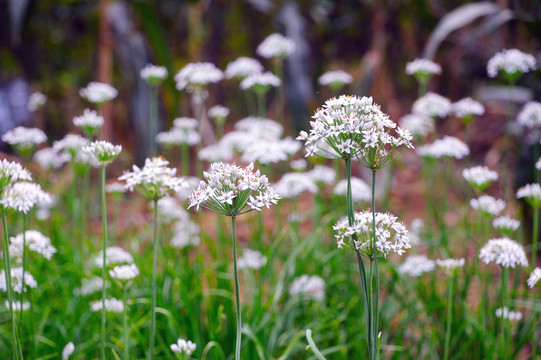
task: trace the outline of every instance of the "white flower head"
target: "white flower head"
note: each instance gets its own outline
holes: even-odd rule
[[[28,271],[24,271],[24,289],[22,280],[23,278],[23,267],[11,267],[11,285],[14,292],[19,293],[26,292],[28,288],[37,288],[37,283],[32,275]],[[3,269],[0,274],[0,290],[7,292],[6,274]]]
[[[40,185],[38,184],[27,182],[19,182],[10,187],[5,189],[0,200],[0,204],[4,205],[7,208],[16,211],[26,213],[41,201],[47,201],[51,195],[43,191]]]
[[[81,288],[78,288],[74,290],[74,294],[77,295],[81,295],[85,296],[98,291],[102,290],[103,286],[103,279],[99,276],[95,276],[89,279],[84,278],[82,279]],[[106,286],[108,285],[106,282]]]
[[[337,232],[336,236],[338,248],[342,247],[348,239],[356,235],[357,240],[354,240],[354,245],[359,252],[366,256],[381,256],[386,257],[393,253],[401,255],[405,252],[405,250],[411,248],[408,231],[402,222],[397,221],[397,217],[389,213],[375,212],[375,243],[372,244],[374,239],[373,224],[373,216],[371,211],[355,212],[354,217],[353,225],[350,226],[347,218],[340,219],[332,228]]]
[[[83,152],[82,149],[90,143],[88,139],[78,134],[67,134],[60,140],[55,141],[53,144],[53,148],[59,152],[63,152],[69,155],[73,159]]]
[[[508,307],[503,307],[503,311],[501,307],[495,310],[495,314],[498,318],[502,318],[506,320],[513,321],[520,321],[522,318],[522,313],[517,311],[509,311]]]
[[[276,190],[282,198],[296,198],[301,194],[305,192],[315,193],[319,190],[316,184],[313,180],[307,173],[294,172],[292,173],[285,173],[282,177],[275,185]]]
[[[405,261],[398,267],[397,271],[402,274],[405,274],[412,277],[418,277],[425,273],[431,272],[435,269],[436,265],[435,261],[427,258],[426,255],[411,255],[406,257]]]
[[[89,102],[95,105],[100,105],[117,97],[118,92],[115,88],[108,84],[99,82],[90,82],[86,88],[82,88],[79,92],[80,96],[87,100]]]
[[[517,49],[506,49],[495,54],[487,63],[487,73],[490,78],[495,78],[500,72],[508,80],[514,80],[524,73],[537,69],[535,57],[529,54],[521,52]]]
[[[541,103],[535,101],[531,101],[525,104],[525,105],[518,115],[517,119],[519,124],[529,129],[539,129],[541,126]]]
[[[73,342],[69,342],[63,349],[62,354],[62,360],[68,360],[69,358],[73,353],[75,349]]]
[[[451,274],[458,268],[463,267],[465,263],[465,259],[463,258],[457,259],[450,258],[442,260],[440,259],[436,259],[436,265],[444,269],[447,273]]]
[[[424,95],[416,100],[413,105],[412,109],[412,113],[426,116],[434,118],[442,118],[448,116],[452,109],[452,104],[450,100],[436,93],[429,92]]]
[[[470,202],[471,207],[482,215],[485,216],[496,216],[500,214],[504,209],[506,205],[505,201],[500,199],[495,199],[494,197],[487,195],[483,195],[476,199],[471,199]]]
[[[146,81],[149,85],[154,86],[158,86],[167,78],[168,74],[167,67],[148,64],[142,69],[141,68],[140,74],[141,78]]]
[[[341,89],[344,85],[351,84],[353,80],[353,78],[350,74],[346,72],[341,70],[335,71],[328,71],[321,75],[318,80],[319,84],[323,86],[329,86],[332,90],[337,91]]]
[[[186,340],[179,338],[176,343],[170,345],[171,351],[176,353],[190,355],[196,350],[196,344],[189,340]]]
[[[498,179],[498,173],[489,169],[488,167],[484,166],[474,166],[476,167],[467,168],[463,170],[462,175],[467,182],[473,187],[478,190],[481,191],[485,190],[488,186]]]
[[[107,247],[105,254],[105,263],[106,267],[114,265],[123,264],[132,264],[134,261],[133,257],[130,253],[119,247],[114,246],[112,247]],[[95,257],[94,262],[95,265],[101,268],[103,265],[103,250],[100,250],[99,254]]]
[[[122,146],[118,145],[114,145],[109,142],[99,140],[91,143],[87,146],[83,147],[82,151],[90,156],[92,165],[96,167],[104,167],[108,165],[117,158],[122,150]]]
[[[53,148],[45,148],[40,150],[39,150],[34,154],[33,159],[40,167],[46,170],[55,170],[59,169],[67,162],[72,158],[69,154],[60,152]]]
[[[227,107],[220,105],[215,105],[208,110],[208,116],[218,123],[223,123],[227,117],[229,115],[230,111]]]
[[[273,120],[268,119],[259,117],[246,117],[236,122],[234,126],[235,130],[247,133],[249,134],[242,134],[239,136],[245,137],[247,135],[259,138],[273,139],[277,139],[282,135],[283,131],[283,126],[279,123]]]
[[[247,76],[240,84],[241,89],[246,90],[252,90],[259,94],[263,94],[267,92],[271,87],[277,87],[281,85],[281,80],[276,76],[270,72],[263,73],[257,73]]]
[[[109,299],[105,299],[105,308],[107,312],[123,313],[124,309],[124,305],[122,301],[115,298],[111,298]],[[100,311],[103,309],[103,305],[102,300],[97,300],[90,303],[91,311],[96,312]]]
[[[104,118],[98,114],[95,110],[85,109],[83,115],[74,117],[73,121],[74,125],[80,128],[87,134],[91,135],[95,133],[101,128],[104,122]]]
[[[418,155],[425,157],[434,158],[438,159],[444,157],[459,159],[461,159],[469,155],[470,151],[467,145],[459,139],[451,136],[444,136],[444,138],[435,140],[432,144],[427,144],[420,147],[417,150]]]
[[[425,82],[429,79],[434,75],[441,75],[441,66],[429,59],[418,58],[406,64],[406,74],[414,76],[419,82]]]
[[[107,193],[118,194],[125,193],[127,190],[123,183],[117,182],[111,182],[113,183],[106,184],[106,185],[105,189]]]
[[[29,156],[39,144],[43,143],[47,141],[47,137],[43,131],[37,128],[28,128],[19,126],[10,130],[3,135],[1,140],[13,146],[18,152],[24,156]]]
[[[175,223],[174,228],[174,233],[170,241],[170,245],[175,248],[180,249],[185,248],[189,246],[198,246],[200,243],[200,227],[187,216],[180,219]]]
[[[325,297],[325,290],[326,286],[325,282],[321,277],[317,276],[302,275],[302,276],[295,278],[289,288],[289,292],[292,297],[298,297],[300,296],[318,301],[323,301]]]
[[[541,207],[541,185],[536,183],[528,184],[518,189],[516,196],[517,199],[525,199],[532,207],[537,208]]]
[[[216,83],[222,80],[224,75],[214,64],[206,62],[201,62],[197,63],[189,63],[175,75],[176,87],[179,91],[185,89],[190,92],[195,90],[197,88],[201,88],[211,83]]]
[[[293,170],[302,171],[306,169],[307,165],[307,161],[304,159],[295,159],[290,161],[290,166]]]
[[[431,133],[435,132],[435,123],[434,119],[428,116],[417,114],[407,114],[400,119],[399,123],[401,127],[409,130],[412,134],[414,136],[424,137]]]
[[[522,246],[516,242],[508,238],[490,239],[480,250],[479,257],[485,264],[494,263],[503,267],[509,267],[514,268],[518,265],[526,267],[528,263],[525,252]]]
[[[294,154],[302,148],[302,143],[294,139],[288,137],[284,139],[264,139],[262,138],[252,142],[241,151],[243,152],[241,160],[246,163],[257,162],[260,164],[266,164],[275,163],[288,160],[290,156]]]
[[[109,269],[109,274],[112,278],[121,282],[126,282],[132,280],[139,275],[139,270],[137,266],[133,263],[130,264],[114,266],[110,271]]]
[[[537,267],[532,271],[532,272],[528,278],[527,281],[528,286],[531,288],[532,288],[538,283],[541,278],[541,268]]]
[[[507,216],[502,216],[494,219],[492,223],[493,227],[499,231],[502,235],[509,236],[513,234],[520,226],[520,221],[512,218],[506,215]]]
[[[239,58],[229,63],[228,64],[225,71],[225,77],[228,79],[235,78],[241,80],[251,75],[263,72],[263,67],[259,61],[253,58],[245,57],[239,57]]]
[[[201,142],[201,136],[197,130],[198,122],[195,118],[180,117],[175,119],[173,123],[174,127],[167,132],[162,132],[156,135],[156,141],[165,146],[176,146],[184,144],[191,146],[195,145]]]
[[[352,176],[350,180],[351,182],[351,186],[352,198],[353,202],[366,202],[370,201],[371,197],[371,188],[367,185],[365,181],[359,178]],[[346,196],[347,192],[347,179],[341,179],[336,185],[333,190],[333,194],[342,196]]]
[[[313,169],[307,172],[308,176],[312,178],[312,180],[318,184],[327,184],[329,185],[334,183],[336,179],[336,171],[331,167],[323,165],[316,165]]]
[[[266,58],[284,58],[288,56],[294,52],[296,48],[295,42],[292,40],[278,33],[274,33],[266,37],[261,44],[257,47],[256,51],[259,56]]]
[[[176,168],[168,168],[169,162],[161,157],[146,158],[144,167],[142,169],[133,164],[133,171],[124,173],[118,180],[126,181],[126,188],[131,191],[135,190],[151,200],[157,200],[167,195],[181,190],[186,184],[185,179],[176,176]]]
[[[43,93],[39,92],[33,92],[29,97],[28,103],[27,107],[29,111],[34,112],[38,110],[46,103],[47,99],[47,98]]]
[[[485,109],[483,105],[479,102],[474,100],[470,97],[467,97],[456,102],[452,104],[452,112],[455,116],[464,120],[468,125],[472,121],[475,116],[480,116],[485,113]]]
[[[24,234],[26,238],[26,245],[30,251],[32,251],[41,255],[48,260],[58,251],[52,244],[50,239],[38,231],[34,230],[27,230]],[[24,240],[22,233],[10,238],[10,243],[9,248],[10,256],[20,258],[23,256],[23,250]]]
[[[11,186],[19,181],[33,181],[30,172],[19,163],[15,162],[11,162],[6,159],[2,159],[0,162],[0,191],[6,188]]]
[[[258,251],[249,249],[243,249],[243,255],[238,260],[238,267],[241,269],[249,269],[258,270],[262,267],[267,263],[267,258]]]

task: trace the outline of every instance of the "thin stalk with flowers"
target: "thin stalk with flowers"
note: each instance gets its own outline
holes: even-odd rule
[[[158,127],[158,86],[164,81],[168,74],[166,67],[147,64],[140,72],[141,77],[150,87],[150,102],[149,107],[150,113],[149,136],[150,156],[157,156],[157,149],[156,138]]]

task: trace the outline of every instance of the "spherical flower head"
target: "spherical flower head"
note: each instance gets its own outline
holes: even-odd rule
[[[532,288],[538,283],[541,278],[541,268],[537,267],[532,271],[532,272],[528,278],[527,281],[528,286],[531,288]]]
[[[302,148],[302,143],[294,139],[288,137],[284,139],[257,139],[257,141],[253,141],[242,150],[242,155],[241,160],[246,163],[256,162],[260,164],[267,164],[276,163],[289,160],[289,157],[294,154]]]
[[[262,267],[267,263],[267,258],[258,251],[249,249],[244,249],[242,257],[238,259],[238,267],[242,269],[249,269],[258,270]]]
[[[426,116],[434,118],[442,118],[448,116],[452,109],[452,104],[450,100],[436,93],[428,92],[414,102],[412,109],[413,114],[417,114]]]
[[[405,250],[411,248],[408,232],[405,226],[402,222],[397,221],[397,217],[389,213],[385,213],[375,212],[375,219],[376,223],[375,228],[376,232],[374,248],[371,247],[374,240],[373,225],[373,216],[371,211],[361,211],[355,213],[353,225],[350,226],[347,218],[341,219],[334,225],[333,230],[337,231],[336,237],[338,247],[341,248],[351,236],[356,235],[357,240],[354,240],[354,246],[362,254],[368,257],[386,257],[393,253],[401,255],[405,252]]]
[[[277,193],[283,198],[296,198],[301,194],[305,192],[316,193],[318,189],[317,185],[307,173],[293,172],[295,173],[287,173],[283,175],[279,182],[276,183],[275,186]]]
[[[281,85],[281,80],[276,76],[268,71],[264,73],[258,73],[250,75],[243,80],[240,84],[241,89],[246,90],[251,90],[260,95],[264,94],[272,87],[277,87]]]
[[[196,349],[196,344],[189,340],[186,340],[179,338],[176,343],[170,345],[171,351],[175,353],[182,354],[191,355]]]
[[[114,246],[112,247],[107,247],[105,253],[105,263],[106,267],[114,265],[125,264],[132,264],[134,261],[133,257],[130,253],[119,247]],[[98,256],[94,258],[94,264],[100,268],[103,266],[103,250],[100,250]]]
[[[419,59],[419,58],[406,64],[406,74],[413,76],[421,83],[426,83],[434,75],[441,75],[441,66],[429,59]]]
[[[9,252],[11,257],[22,258],[24,249],[24,245],[25,241],[24,236],[26,237],[26,245],[29,250],[41,255],[48,260],[58,251],[52,244],[50,239],[42,234],[38,231],[34,230],[27,230],[23,235],[22,233],[10,238]]]
[[[513,311],[509,311],[507,307],[503,307],[503,311],[501,307],[495,310],[495,315],[499,318],[503,318],[504,320],[515,321],[520,321],[522,318],[522,313]]]
[[[158,200],[171,193],[177,192],[183,188],[186,184],[184,178],[176,177],[176,168],[168,168],[169,162],[161,157],[146,158],[144,167],[142,169],[133,164],[133,171],[124,173],[119,179],[126,182],[126,188],[131,191],[135,190],[151,200]]]
[[[24,289],[23,286],[23,267],[11,267],[11,285],[14,292],[19,293],[26,292],[28,288],[37,288],[37,283],[32,275],[27,271],[29,270],[24,271]],[[5,272],[3,269],[0,274],[0,290],[7,292],[7,286]]]
[[[435,123],[434,119],[428,116],[417,114],[407,114],[400,119],[399,123],[401,127],[407,129],[411,132],[413,136],[424,138],[429,134],[435,132]]]
[[[308,176],[311,177],[314,182],[319,185],[321,184],[325,184],[329,185],[334,183],[336,179],[336,171],[331,167],[323,165],[317,165],[311,170],[307,172]]]
[[[119,265],[114,267],[109,271],[109,275],[115,280],[123,284],[125,284],[132,280],[139,275],[139,269],[135,264],[131,263],[126,265]]]
[[[456,102],[452,104],[452,113],[457,117],[463,120],[466,125],[469,125],[475,116],[480,116],[484,114],[485,110],[484,106],[481,103],[474,100],[470,97],[467,97]]]
[[[2,141],[3,141],[13,146],[17,152],[24,156],[29,156],[35,149],[38,145],[47,141],[47,137],[43,131],[37,128],[28,128],[20,126],[6,132],[2,137]]]
[[[161,132],[156,135],[156,142],[160,144],[165,147],[171,147],[183,145],[193,146],[201,142],[201,136],[197,131],[193,130],[184,130],[174,127],[166,132]]]
[[[33,159],[39,166],[45,170],[55,170],[59,169],[67,162],[71,159],[70,155],[60,152],[53,148],[45,148],[40,150],[39,150],[34,154]]]
[[[249,134],[240,134],[241,138],[253,137],[269,139],[277,139],[282,135],[283,131],[283,126],[279,123],[273,120],[268,119],[259,117],[247,117],[236,122],[234,126],[235,130],[243,132]]]
[[[371,188],[367,185],[365,181],[359,178],[355,177],[351,177],[350,181],[351,185],[352,198],[353,202],[369,202],[371,198]],[[347,192],[347,179],[341,179],[336,185],[333,190],[333,194],[341,196],[346,196]]]
[[[446,259],[442,260],[438,259],[436,261],[436,265],[442,268],[449,274],[453,274],[455,271],[457,269],[464,266],[465,262],[464,258],[457,259],[449,258],[450,259]]]
[[[86,88],[82,88],[79,92],[80,96],[87,100],[89,102],[97,106],[98,106],[117,97],[118,92],[115,88],[108,84],[99,82],[90,82]]]
[[[167,77],[168,73],[167,69],[163,66],[159,66],[150,64],[147,64],[142,70],[141,68],[140,74],[141,78],[146,81],[149,85],[153,86],[157,86],[161,84]]]
[[[212,119],[218,124],[223,124],[228,115],[229,115],[230,111],[227,107],[220,105],[215,105],[208,110],[208,116]]]
[[[108,165],[117,158],[122,150],[122,146],[118,145],[114,145],[106,141],[99,140],[91,143],[87,146],[83,147],[83,152],[87,153],[91,158],[92,165],[96,167],[104,167]]]
[[[96,111],[88,109],[85,109],[83,115],[74,117],[73,121],[74,125],[82,129],[85,134],[92,135],[96,133],[102,126],[104,122],[104,118],[98,115]]]
[[[20,301],[13,301],[12,306],[13,310],[17,312],[24,311],[28,310],[30,307],[30,303],[28,302],[24,302],[23,301],[22,306]],[[8,300],[7,299],[4,303],[5,307],[8,309],[10,308],[10,304]]]
[[[38,184],[27,182],[19,182],[8,188],[6,188],[1,196],[0,203],[9,210],[26,213],[41,201],[49,201],[50,195],[42,190],[40,185]]]
[[[351,84],[353,80],[353,78],[350,74],[346,72],[341,70],[335,71],[328,71],[321,75],[318,80],[319,84],[323,86],[328,86],[331,90],[335,91],[339,91],[344,85]]]
[[[418,155],[428,158],[437,159],[445,157],[450,158],[461,159],[469,155],[470,151],[467,145],[459,139],[451,136],[445,136],[441,139],[438,139],[431,144],[424,145],[418,148],[417,151]]]
[[[505,201],[500,199],[496,199],[493,197],[488,195],[484,195],[476,199],[471,199],[470,202],[471,207],[482,215],[485,216],[496,216],[503,211],[506,205]]]
[[[69,342],[64,348],[62,352],[62,360],[68,360],[69,358],[73,353],[75,349],[73,342]]]
[[[206,62],[201,62],[199,63],[189,63],[175,75],[176,87],[178,90],[182,90],[186,89],[187,91],[191,92],[199,88],[199,89],[211,83],[217,83],[223,79],[223,73],[214,64]]]
[[[399,273],[407,275],[413,277],[419,277],[425,273],[431,272],[435,269],[436,265],[434,260],[429,259],[424,255],[411,255],[405,258],[404,263],[399,266],[397,270]]]
[[[387,165],[398,156],[394,151],[402,145],[409,148],[414,148],[411,142],[412,136],[409,131],[396,126],[389,118],[371,98],[342,95],[338,98],[327,100],[323,107],[312,116],[311,124],[312,128],[309,133],[302,131],[297,139],[304,140],[308,156],[316,155],[333,159],[345,159],[355,157],[367,168],[377,170]],[[393,128],[397,136],[390,135]]]
[[[111,298],[109,299],[105,299],[105,308],[107,312],[122,313],[124,310],[124,305],[122,301],[115,298]],[[101,311],[103,307],[102,300],[98,300],[90,303],[91,311],[96,312]]]
[[[502,216],[494,219],[492,223],[493,227],[501,233],[502,235],[507,236],[511,236],[520,226],[520,221],[512,218],[506,215],[507,216]]]
[[[259,56],[266,58],[284,58],[288,56],[294,52],[296,48],[295,42],[292,40],[278,33],[274,33],[266,37],[261,44],[257,47],[256,52]]]
[[[490,239],[487,244],[482,247],[479,254],[479,259],[486,264],[493,263],[507,268],[509,267],[514,268],[518,265],[526,267],[528,263],[525,252],[522,246],[516,242],[508,238]]]
[[[78,134],[67,134],[60,140],[53,142],[53,148],[59,152],[63,152],[69,155],[72,159],[76,158],[78,154],[82,153],[83,147],[88,146],[90,142],[84,137]]]
[[[541,126],[541,103],[535,101],[531,101],[526,104],[518,115],[517,119],[519,124],[524,127],[528,129],[539,129]]]
[[[29,97],[27,107],[29,111],[34,112],[38,110],[46,103],[47,99],[47,98],[43,93],[39,92],[33,92]]]
[[[30,172],[19,163],[15,162],[11,162],[6,159],[2,159],[0,162],[0,192],[6,188],[11,186],[19,181],[33,181]]]
[[[207,182],[201,181],[199,185],[188,198],[190,204],[188,208],[195,206],[197,210],[202,206],[218,213],[228,216],[237,216],[253,210],[261,211],[263,207],[269,208],[272,204],[276,204],[280,196],[274,188],[269,185],[269,181],[265,175],[261,175],[259,170],[254,172],[254,167],[253,163],[244,168],[231,164],[218,162],[211,164],[209,171],[203,174]]]
[[[502,74],[507,81],[514,81],[524,73],[537,69],[537,64],[534,56],[522,52],[517,49],[506,49],[495,54],[487,63],[487,73],[490,78],[495,78],[498,74]]]
[[[498,179],[498,173],[489,169],[488,167],[484,166],[477,166],[469,168],[463,170],[462,175],[467,182],[473,187],[477,190],[481,192],[487,188],[491,184]]]
[[[308,299],[312,299],[318,301],[323,301],[325,297],[325,290],[326,286],[325,281],[321,277],[317,276],[302,275],[302,276],[295,278],[289,288],[289,292],[292,297],[303,297]]]
[[[541,188],[540,184],[535,183],[533,184],[528,184],[518,189],[516,196],[517,199],[525,199],[528,203],[528,204],[534,208],[538,208],[541,207]]]
[[[263,72],[263,67],[258,60],[252,58],[246,57],[239,57],[239,58],[229,63],[228,64],[225,71],[225,78],[230,79],[234,78],[236,79],[241,80],[251,75]]]

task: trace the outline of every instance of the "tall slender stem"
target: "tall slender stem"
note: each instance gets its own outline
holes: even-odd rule
[[[237,321],[236,328],[236,337],[235,356],[235,360],[240,360],[241,342],[241,330],[242,326],[241,313],[240,299],[239,284],[237,264],[236,243],[236,217],[232,215],[232,233],[233,251],[234,271],[235,285],[236,307],[236,317]]]
[[[101,191],[102,213],[102,237],[103,241],[102,246],[102,298],[101,325],[101,353],[102,359],[106,359],[105,354],[105,340],[106,318],[106,308],[105,304],[106,294],[106,260],[107,238],[107,215],[106,204],[105,187],[106,169],[104,165],[100,169]]]
[[[444,347],[444,353],[443,360],[448,360],[449,356],[449,350],[451,330],[452,318],[452,308],[454,280],[454,272],[449,278],[448,282],[447,315],[446,331]]]
[[[266,93],[264,92],[259,92],[258,94],[257,92],[258,101],[258,105],[259,117],[264,118],[265,118],[266,114],[265,103],[265,99]]]
[[[187,143],[183,143],[181,147],[182,175],[184,176],[189,176],[189,147]]]
[[[0,205],[0,207],[2,214],[3,240],[3,247],[4,267],[9,306],[9,310],[11,318],[12,324],[12,338],[13,354],[15,355],[14,359],[22,359],[22,352],[19,341],[18,336],[18,332],[14,315],[13,306],[13,291],[11,283],[11,271],[9,249],[9,238],[4,205]]]
[[[20,294],[20,302],[19,321],[20,333],[22,333],[23,313],[23,307],[22,307],[24,296],[25,279],[26,263],[26,237],[27,215],[23,211],[23,228],[22,232],[23,238],[23,242],[22,265],[22,269],[21,288],[22,290]]]
[[[535,206],[533,210],[533,219],[532,240],[532,271],[537,265],[537,252],[539,225],[539,207]]]
[[[153,254],[152,277],[152,310],[151,325],[150,344],[150,348],[149,352],[150,356],[150,360],[152,360],[154,356],[155,333],[156,321],[156,310],[155,312],[156,304],[156,270],[158,241],[157,240],[157,223],[158,205],[157,207],[158,200],[154,198],[154,214],[153,237]]]
[[[124,358],[125,360],[129,360],[129,341],[128,324],[128,320],[127,299],[127,285],[123,290],[123,300],[124,310],[123,314],[124,320],[123,318],[124,326]]]
[[[158,87],[150,85],[150,105],[149,103],[150,108],[150,129],[149,133],[150,139],[150,153],[152,157],[157,156],[157,149],[156,138],[158,126],[158,116],[157,107]]]
[[[284,91],[285,85],[283,73],[283,58],[276,58],[275,69],[277,77],[280,79],[281,83],[279,87],[279,104],[276,117],[278,122],[285,123],[284,116],[285,100]]]
[[[373,307],[373,313],[372,317],[373,321],[373,329],[372,334],[373,338],[372,342],[373,350],[372,355],[375,360],[380,356],[376,347],[378,332],[379,310],[379,276],[378,261],[376,245],[376,230],[375,207],[375,194],[376,174],[376,170],[372,168],[372,196],[371,200],[372,204],[372,216],[373,220],[372,227],[373,234],[371,246],[371,263],[374,262],[375,268],[375,275],[376,279],[375,289],[373,288],[374,286],[372,275],[372,269],[371,271],[370,284],[370,288],[371,296],[375,296]]]
[[[503,267],[502,270],[501,296],[502,297],[501,302],[502,306],[501,307],[502,311],[500,323],[501,323],[501,355],[500,359],[507,359],[506,354],[506,343],[505,330],[506,320],[504,316],[504,311],[507,307],[507,293],[508,275],[508,271],[509,271],[507,267]]]
[[[508,127],[512,117],[514,110],[514,104],[513,100],[514,94],[514,89],[515,85],[514,81],[510,81],[508,89],[509,89],[507,106],[505,127],[504,142],[503,150],[504,152],[504,165],[502,171],[502,183],[507,185],[508,180],[510,165],[510,135]],[[511,186],[505,186],[505,200],[510,202],[511,198]]]

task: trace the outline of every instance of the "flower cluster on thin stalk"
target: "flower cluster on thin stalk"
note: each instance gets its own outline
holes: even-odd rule
[[[234,79],[241,80],[251,75],[261,73],[263,72],[263,67],[260,62],[256,59],[247,57],[240,57],[235,60],[227,64],[225,71],[225,76],[228,80],[234,78]]]
[[[258,251],[245,248],[243,251],[242,257],[238,258],[238,267],[241,269],[249,269],[258,270],[262,267],[267,264],[267,258]]]
[[[95,110],[85,109],[83,115],[74,117],[73,121],[74,125],[82,130],[88,137],[92,137],[103,125],[104,121],[104,118],[98,114]]]
[[[517,199],[525,199],[528,203],[528,204],[534,208],[538,208],[541,207],[541,185],[536,183],[532,184],[528,184],[518,189],[516,196]]]
[[[157,86],[161,84],[167,77],[168,73],[167,69],[163,66],[159,66],[150,64],[147,64],[142,70],[141,68],[140,74],[141,78],[146,81],[149,85],[153,86]]]
[[[106,267],[123,264],[132,264],[134,261],[133,257],[130,253],[119,247],[116,246],[106,247],[105,254],[105,263]],[[94,265],[100,268],[103,266],[103,250],[100,250],[99,254],[95,257],[94,261]]]
[[[22,258],[24,249],[24,237],[26,238],[26,245],[30,251],[37,253],[44,257],[45,259],[50,260],[52,256],[58,251],[52,244],[50,239],[38,231],[34,230],[27,230],[24,235],[22,233],[10,238],[10,242],[9,249],[11,257]]]
[[[222,71],[217,68],[214,64],[206,62],[202,62],[198,63],[189,63],[176,74],[174,78],[176,82],[176,88],[179,90],[186,90],[189,92],[197,91],[211,83],[216,83],[222,80],[224,76]]]
[[[37,128],[28,128],[20,126],[12,129],[7,132],[4,135],[3,134],[1,140],[11,145],[17,152],[23,156],[28,156],[32,154],[38,145],[47,141],[47,137],[43,131]]]
[[[449,259],[436,259],[436,265],[441,268],[445,270],[448,274],[453,274],[458,268],[463,267],[465,263],[465,259],[463,258],[457,259],[451,258],[447,258]]]
[[[507,215],[495,218],[492,223],[493,227],[504,236],[511,236],[517,231],[520,226],[520,221],[512,218]]]
[[[404,116],[399,120],[400,126],[409,130],[414,137],[418,137],[423,138],[435,131],[435,123],[434,119],[428,116],[423,115],[419,114],[408,114]]]
[[[535,101],[531,101],[526,103],[523,108],[519,113],[517,117],[517,120],[520,125],[529,129],[539,129],[541,126],[541,103]]]
[[[412,113],[415,114],[427,116],[433,118],[443,118],[449,115],[452,109],[452,104],[450,100],[436,93],[429,92],[424,95],[415,101],[412,108]]]
[[[102,300],[97,300],[90,303],[90,307],[92,312],[98,312],[102,310],[103,308],[103,302],[105,305],[105,312],[122,313],[124,310],[124,305],[122,301],[115,298],[109,298],[102,302]]]
[[[479,254],[479,259],[486,264],[493,263],[501,266],[505,268],[509,267],[514,268],[518,265],[527,267],[528,263],[525,252],[522,246],[516,242],[508,238],[490,239],[487,244],[482,247]]]
[[[108,165],[114,161],[118,156],[122,150],[122,146],[118,145],[114,145],[106,141],[99,140],[91,143],[87,146],[83,147],[82,151],[89,155],[91,160],[91,164],[95,167],[104,167]]]
[[[528,287],[533,288],[541,279],[541,268],[537,267],[531,272],[527,280]]]
[[[40,92],[33,92],[29,97],[27,107],[29,111],[34,112],[38,110],[45,104],[47,100],[47,96]]]
[[[35,279],[28,271],[24,271],[22,267],[15,267],[10,269],[11,275],[11,284],[12,290],[16,293],[20,294],[24,292],[27,292],[28,288],[37,288],[37,283]],[[0,290],[7,292],[8,290],[6,280],[6,274],[4,270],[0,274]],[[24,275],[24,287],[23,284],[23,273]]]
[[[432,144],[428,144],[421,146],[417,149],[417,154],[423,157],[437,159],[445,157],[450,158],[461,159],[469,155],[470,151],[467,145],[459,139],[451,136],[444,136],[444,138],[435,140]]]
[[[480,116],[484,114],[485,110],[484,106],[479,102],[472,99],[471,97],[467,97],[460,100],[452,104],[452,112],[454,116],[463,120],[466,125],[470,124],[473,119],[477,116]]]
[[[18,162],[11,162],[3,158],[0,162],[0,191],[1,191],[11,186],[20,181],[32,181],[31,173]]]
[[[44,170],[57,170],[61,168],[66,162],[70,161],[71,156],[66,153],[60,152],[54,148],[44,148],[44,149],[37,150],[33,156],[33,160]]]
[[[87,100],[89,102],[97,106],[98,106],[117,97],[118,92],[115,88],[108,84],[99,82],[90,82],[86,88],[82,88],[79,92],[80,96]]]
[[[440,65],[436,63],[429,59],[418,58],[406,64],[406,74],[413,76],[420,82],[425,82],[429,79],[434,75],[440,75],[442,70]]]
[[[180,117],[182,118],[176,118],[173,123],[174,126],[169,131],[158,133],[155,140],[160,144],[167,147],[185,145],[192,146],[201,142],[201,136],[197,130],[198,122],[196,119],[192,118]]]
[[[326,286],[325,282],[321,277],[313,275],[311,276],[305,274],[299,277],[295,278],[289,288],[289,292],[290,296],[295,297],[302,297],[308,299],[312,299],[316,301],[323,301],[325,297],[325,290]]]
[[[511,311],[506,307],[502,307],[504,308],[499,308],[495,310],[495,314],[497,318],[502,318],[509,321],[520,321],[522,318],[522,313],[518,311]]]
[[[318,79],[318,83],[323,86],[328,86],[331,90],[335,91],[339,91],[344,86],[353,82],[353,77],[348,73],[342,70],[337,70],[335,71],[328,71],[322,74]]]
[[[470,204],[473,209],[479,213],[484,216],[496,216],[500,214],[505,208],[506,204],[504,200],[499,199],[495,199],[494,197],[487,195],[483,195],[476,199],[471,199]]]
[[[425,273],[431,272],[435,270],[436,265],[435,261],[430,259],[425,255],[411,255],[406,257],[405,261],[397,269],[398,272],[412,277],[419,277]]]
[[[187,340],[179,338],[176,343],[170,345],[170,348],[172,352],[179,354],[185,354],[189,356],[190,355],[196,350],[196,344],[189,340]]]
[[[294,52],[296,48],[296,45],[294,41],[278,33],[274,33],[266,37],[260,44],[256,49],[256,53],[262,57],[267,58],[284,58],[288,56]]]
[[[240,86],[242,90],[251,90],[258,94],[264,94],[272,87],[279,87],[281,84],[281,80],[276,76],[272,73],[268,71],[263,73],[255,73],[248,76],[241,81]]]
[[[5,188],[1,196],[0,202],[5,208],[26,214],[29,211],[41,201],[45,201],[49,199],[50,195],[42,190],[40,185],[38,184],[27,182],[18,182],[7,188]]]
[[[474,166],[476,167],[467,168],[463,170],[462,175],[465,180],[475,189],[480,192],[484,191],[484,190],[494,182],[498,180],[498,172],[491,170],[485,166]]]
[[[507,81],[514,81],[523,74],[537,69],[537,65],[535,57],[530,54],[524,53],[517,49],[505,49],[497,53],[487,62],[487,73],[490,78],[495,78],[498,74],[502,74]]]
[[[282,198],[296,198],[301,194],[305,192],[316,193],[318,189],[317,185],[307,173],[293,172],[295,173],[288,173],[284,174],[278,182],[274,185],[277,192]]]

